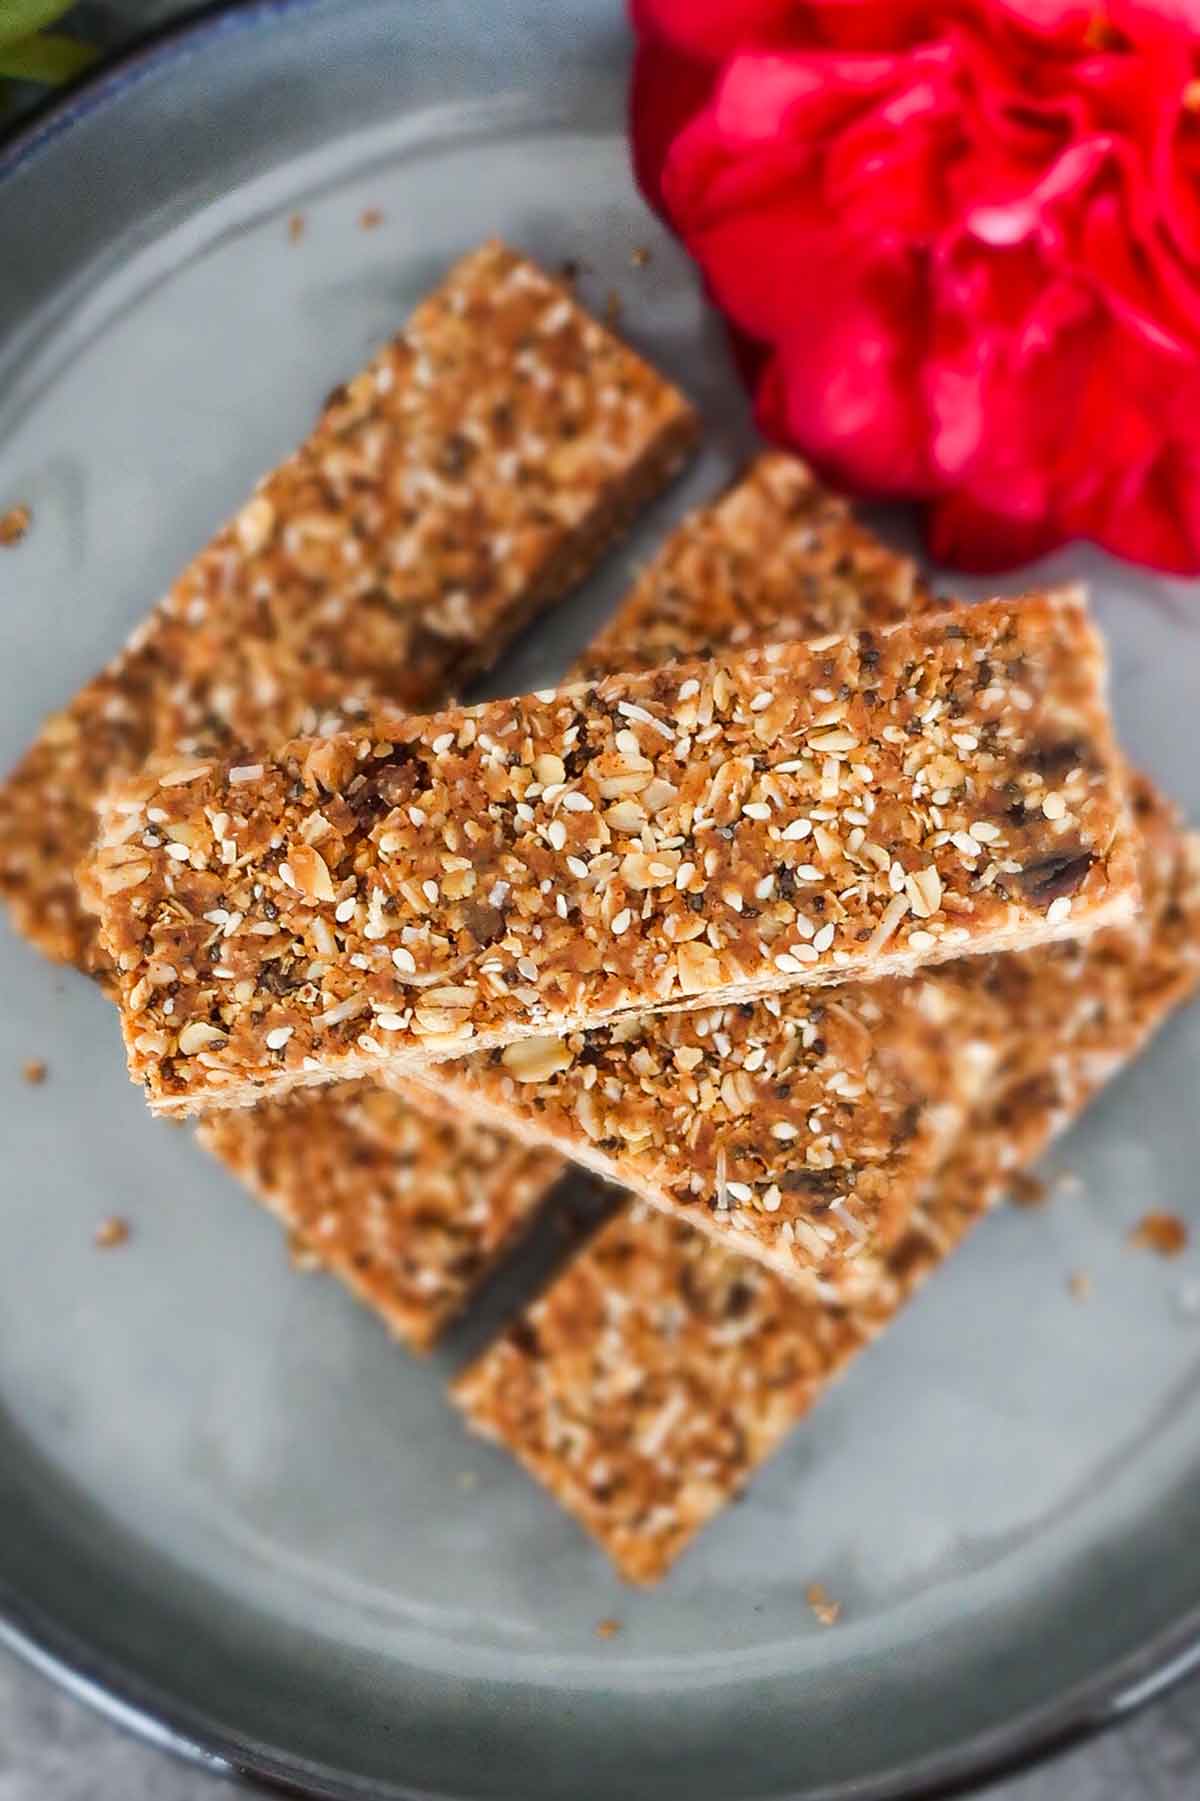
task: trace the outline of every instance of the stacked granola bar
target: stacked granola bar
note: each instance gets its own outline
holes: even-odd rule
[[[108,667],[49,719],[0,792],[0,890],[20,931],[49,956],[89,968],[95,957],[95,923],[76,890],[75,871],[95,840],[95,807],[108,786],[158,751],[188,757],[218,748],[249,754],[385,699],[408,707],[436,703],[495,660],[518,628],[574,586],[680,465],[698,434],[695,414],[679,392],[582,310],[563,287],[504,245],[490,242],[463,260],[368,367],[331,394],[312,434],[200,553]]]
[[[411,1071],[446,1058],[657,1012],[748,1000],[802,986],[878,978],[969,952],[1027,948],[1130,916],[1136,899],[1131,833],[1103,691],[1104,654],[1080,598],[1072,593],[996,602],[821,641],[788,644],[415,719],[377,711],[350,730],[292,741],[260,760],[171,756],[110,791],[102,804],[96,871],[103,945],[115,968],[131,1074],[162,1113],[239,1105],[322,1080]]]
[[[120,1003],[131,1069],[157,1112],[203,1112],[202,1138],[288,1226],[303,1254],[336,1273],[413,1348],[426,1349],[532,1217],[569,1156],[639,1195],[455,1387],[476,1429],[507,1444],[636,1580],[654,1580],[1028,1161],[1200,980],[1200,856],[1160,795],[1124,773],[1106,713],[1104,651],[1077,594],[1042,595],[962,610],[932,600],[909,563],[885,550],[791,458],[770,455],[672,535],[565,690],[420,717],[500,649],[506,633],[573,583],[681,459],[697,427],[680,396],[522,257],[493,244],[462,263],[373,367],[334,396],[315,434],[189,569],[123,655],[48,725],[0,796],[0,890],[40,948],[101,974]]]

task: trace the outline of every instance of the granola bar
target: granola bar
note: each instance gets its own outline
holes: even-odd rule
[[[641,1202],[625,1208],[507,1333],[458,1379],[452,1393],[474,1430],[505,1447],[575,1516],[631,1582],[656,1582],[702,1526],[738,1492],[860,1349],[869,1343],[1003,1190],[1012,1171],[1075,1117],[1102,1081],[1133,1056],[1168,1012],[1200,984],[1200,840],[1181,838],[1167,809],[1142,785],[1138,792],[1147,905],[1145,918],[1080,945],[994,961],[996,1043],[1008,1057],[907,1233],[888,1256],[847,1263],[832,1280],[793,1285]]]
[[[131,1074],[160,1113],[245,1104],[298,1085],[404,1069],[525,1037],[583,1029],[634,1013],[742,1000],[795,985],[883,976],[968,952],[1025,948],[1127,916],[1136,903],[1130,831],[1104,694],[1105,657],[1080,595],[1070,592],[965,608],[868,633],[779,646],[415,720],[385,714],[332,737],[300,739],[255,762],[176,757],[127,782],[105,801],[98,865],[104,943],[117,968]]]
[[[661,488],[697,435],[696,416],[678,391],[584,312],[565,289],[505,245],[490,243],[463,259],[365,370],[331,395],[313,433],[201,552],[115,660],[44,727],[0,792],[0,887],[18,930],[52,958],[96,968],[95,924],[76,892],[75,870],[95,838],[95,804],[107,785],[162,750],[188,757],[213,746],[240,754],[387,701],[407,708],[437,702],[492,660],[519,626],[581,579],[628,520]]]
[[[947,988],[916,979],[799,990],[751,1004],[639,1016],[621,1024],[555,1038],[518,1040],[503,1051],[436,1066],[419,1078],[400,1077],[401,1091],[419,1105],[438,1094],[468,1117],[566,1155],[789,1279],[888,1244],[902,1231],[945,1143],[962,1126],[962,1085],[981,1065],[982,1052]]]
[[[948,967],[947,978],[994,1003],[997,1029],[992,1041],[998,1066],[985,1103],[951,1154],[944,1179],[918,1207],[891,1259],[892,1266],[935,1266],[981,1210],[984,1198],[1001,1190],[1075,1120],[1104,1085],[1137,1057],[1159,1025],[1200,987],[1200,835],[1184,830],[1176,809],[1146,777],[1135,772],[1130,783],[1144,908],[1134,921],[1081,942],[1059,944],[1026,956],[973,960]],[[844,1297],[881,1278],[882,1261],[869,1257],[836,1273],[837,1291]]]
[[[248,1111],[223,1111],[200,1123],[198,1137],[288,1228],[299,1248],[340,1279],[414,1351],[426,1352],[527,1225],[564,1167],[552,1153],[525,1149],[505,1135],[448,1117],[435,1121],[384,1090],[360,1083],[309,1091]]]
[[[938,605],[912,560],[889,548],[856,520],[848,503],[823,487],[799,458],[771,450],[758,456],[740,478],[711,504],[695,511],[671,534],[611,620],[576,663],[572,678],[585,681],[763,645],[886,626]]]

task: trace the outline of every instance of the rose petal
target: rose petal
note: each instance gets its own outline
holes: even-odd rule
[[[713,75],[709,66],[680,56],[651,41],[641,45],[635,58],[630,94],[630,131],[635,177],[645,196],[657,210],[664,210],[662,175],[672,144],[705,103],[711,91]]]
[[[630,10],[634,28],[643,38],[656,38],[688,56],[708,60],[720,59],[744,43],[759,40],[784,24],[795,9],[795,0],[631,0]]]
[[[1066,537],[1050,520],[1019,519],[1010,514],[991,511],[979,505],[966,493],[958,493],[934,500],[926,512],[926,537],[931,557],[941,564],[984,575],[1018,568],[1060,547]]]
[[[897,296],[904,285],[904,272],[898,268],[879,280],[873,291],[826,271],[836,291],[829,305],[781,343],[759,390],[758,414],[768,435],[795,443],[842,484],[859,491],[918,498],[934,490],[925,450],[928,428],[920,382],[920,345],[915,340],[914,311]]]

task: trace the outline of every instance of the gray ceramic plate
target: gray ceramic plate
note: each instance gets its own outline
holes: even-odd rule
[[[124,1718],[218,1761],[325,1792],[543,1800],[613,1793],[687,1799],[895,1795],[964,1777],[1128,1705],[1189,1658],[1200,1611],[1200,1322],[1188,1270],[1124,1248],[1127,1226],[1151,1204],[1200,1215],[1200,1016],[1178,1021],[1061,1151],[1080,1182],[1042,1214],[1000,1213],[654,1595],[623,1593],[598,1553],[506,1460],[467,1441],[441,1395],[465,1336],[432,1367],[410,1361],[331,1284],[291,1274],[275,1229],[177,1130],[152,1125],[120,1068],[114,1018],[99,995],[4,936],[0,944],[0,1592],[11,1638]],[[713,425],[707,460],[594,589],[523,646],[503,676],[513,687],[546,678],[586,636],[667,518],[731,469],[745,426],[718,332],[706,321],[686,265],[646,217],[629,183],[622,130],[625,41],[615,0],[292,0],[214,17],[126,61],[0,152],[0,501],[29,500],[37,523],[23,548],[0,556],[0,758],[14,758],[44,712],[94,669],[256,475],[297,439],[322,394],[390,330],[454,254],[496,228],[544,259],[586,261],[592,295],[621,286],[628,330],[702,399]],[[1199,816],[1200,601],[1195,593],[1079,557],[1055,566],[1092,575],[1115,651],[1119,713],[1130,746]],[[803,1601],[815,1578],[844,1604],[843,1624],[822,1632]],[[133,1218],[133,1243],[101,1257],[91,1232],[112,1211]],[[18,1075],[30,1055],[48,1060],[51,1080],[34,1091]],[[1093,1276],[1092,1303],[1071,1301],[1064,1284],[1077,1267]],[[297,209],[308,219],[303,243],[290,246],[285,221]],[[613,1614],[624,1630],[602,1643],[593,1626]],[[368,204],[386,215],[370,234],[356,222]]]

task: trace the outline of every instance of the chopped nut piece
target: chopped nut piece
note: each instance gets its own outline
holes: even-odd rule
[[[95,924],[77,891],[75,874],[95,840],[95,803],[110,782],[137,771],[151,753],[264,747],[300,732],[320,733],[384,700],[406,708],[435,704],[491,662],[521,625],[576,584],[676,469],[696,436],[696,418],[679,393],[585,313],[561,286],[503,244],[490,243],[462,260],[369,366],[331,395],[316,429],[187,569],[121,654],[46,725],[0,792],[0,888],[18,929],[50,957],[94,968]],[[214,849],[213,864],[236,869],[243,848],[229,830]],[[555,330],[538,330],[551,313]]]
[[[794,985],[876,977],[970,952],[1024,948],[1130,916],[1136,901],[1131,834],[1103,691],[1104,652],[1076,593],[981,605],[812,645],[779,645],[710,665],[685,665],[414,720],[379,712],[362,728],[321,739],[322,774],[311,772],[315,741],[299,739],[275,752],[258,783],[231,784],[226,763],[182,786],[162,786],[151,769],[110,796],[103,809],[99,876],[124,854],[124,837],[155,812],[193,846],[181,863],[162,845],[145,847],[152,878],[127,892],[100,896],[103,939],[126,997],[148,961],[164,958],[191,972],[168,1019],[150,999],[144,1021],[168,1039],[166,1055],[128,1044],[131,1074],[160,1113],[244,1104],[301,1083],[409,1068],[532,1035],[602,1024],[633,1013],[747,999]],[[333,886],[352,878],[387,903],[383,944],[406,943],[422,977],[474,986],[474,1001],[451,1022],[415,1010],[381,1050],[321,1021],[352,985],[401,1015],[406,999],[392,966],[351,922],[309,999],[297,974],[314,960],[311,910],[298,900],[272,845],[291,842],[316,805],[344,820],[342,834],[321,843]],[[685,895],[673,883],[641,892],[635,932],[620,880],[576,876],[545,836],[562,796],[530,798],[534,761],[584,737],[594,753],[571,782],[594,811],[568,817],[571,848],[598,858],[621,846],[596,813],[606,785],[660,773],[678,782],[678,799],[642,830],[641,848],[653,857],[689,835],[705,880]],[[795,862],[783,849],[781,824],[821,806],[830,820],[868,806],[880,837],[901,846],[939,910],[919,923],[907,915],[877,953],[864,949],[893,898],[889,874],[852,864],[843,848]],[[1054,828],[1036,808],[1014,819],[1003,797],[1009,783],[1032,795],[1043,781],[1048,741],[1088,745],[1066,781],[1072,792],[1072,917],[1058,925],[1045,913],[1066,879],[1061,852],[1045,855]],[[463,817],[475,828],[470,870],[483,893],[500,878],[520,888],[500,942],[480,946],[445,878],[457,867],[444,848],[446,830]],[[1034,879],[981,881],[947,836],[998,795],[1009,862]],[[756,782],[776,796],[772,819],[716,823],[729,769],[749,759]],[[859,746],[852,764],[808,750],[825,692],[842,692]],[[958,787],[932,808],[926,770],[943,755],[948,727],[971,724],[978,749],[960,754]],[[202,1063],[180,1064],[171,1047],[196,1013],[221,1019],[230,1043]],[[658,733],[621,724],[620,702],[646,709],[690,745],[685,762]],[[247,926],[215,952],[204,917],[223,894]],[[235,876],[218,864],[214,812],[243,849]],[[376,797],[400,773],[425,823]],[[753,899],[762,874],[779,872],[778,895],[763,906],[730,906],[728,894]],[[296,1028],[286,1057],[267,1061],[263,1033],[284,1022]],[[215,972],[217,963],[259,987],[243,1004]],[[836,908],[836,935],[807,936],[810,912]],[[267,966],[290,985],[287,1004],[261,978]],[[772,706],[754,711],[752,700],[769,686]],[[269,918],[279,927],[269,940],[254,929]],[[507,979],[486,980],[489,962]]]
[[[620,1622],[611,1618],[606,1618],[597,1622],[595,1629],[596,1636],[604,1640],[609,1640],[616,1636],[621,1630]]]
[[[289,243],[298,244],[304,236],[306,228],[306,220],[304,214],[300,212],[296,212],[290,215],[288,222],[288,233]]]
[[[334,902],[337,897],[328,868],[319,852],[310,845],[301,844],[295,847],[289,854],[288,864],[293,882],[297,889],[307,897],[321,901]]]
[[[1129,1234],[1130,1245],[1152,1250],[1163,1257],[1176,1257],[1186,1249],[1189,1241],[1189,1230],[1186,1222],[1174,1214],[1164,1211],[1153,1210],[1145,1214]]]
[[[382,224],[385,216],[382,210],[377,206],[369,206],[360,213],[358,221],[361,229],[368,231],[376,229]]]
[[[22,1067],[22,1078],[28,1085],[39,1086],[46,1082],[48,1071],[47,1065],[42,1059],[28,1059]]]
[[[226,1036],[222,1030],[205,1021],[193,1021],[184,1026],[177,1039],[177,1052],[187,1057],[208,1050],[212,1050],[226,1042]]]
[[[571,1051],[563,1041],[551,1038],[533,1038],[519,1041],[507,1046],[502,1055],[503,1066],[516,1081],[522,1083],[541,1082],[570,1067],[573,1060]]]
[[[126,1220],[117,1216],[112,1216],[100,1223],[94,1234],[94,1242],[97,1248],[104,1249],[116,1248],[126,1243],[131,1235],[131,1228]]]
[[[1083,1270],[1073,1272],[1068,1279],[1068,1290],[1072,1297],[1081,1301],[1089,1299],[1092,1293],[1092,1282],[1090,1276]]]

